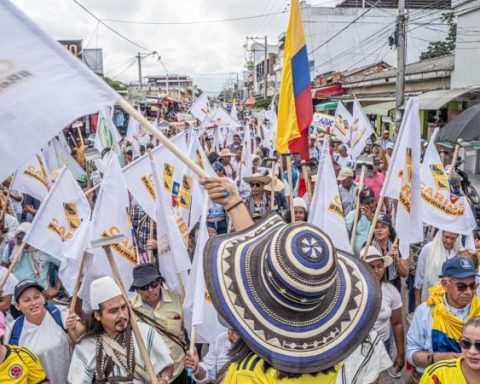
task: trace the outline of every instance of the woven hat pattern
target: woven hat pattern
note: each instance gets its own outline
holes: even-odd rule
[[[379,284],[368,265],[352,257],[337,254],[328,236],[316,227],[305,223],[286,224],[278,215],[272,213],[247,230],[239,233],[218,236],[210,239],[205,250],[205,276],[208,290],[217,310],[242,336],[251,349],[276,368],[287,372],[306,373],[317,372],[331,367],[345,359],[351,351],[366,338],[377,317],[381,301]]]

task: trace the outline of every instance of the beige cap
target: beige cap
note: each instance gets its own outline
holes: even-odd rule
[[[122,295],[121,290],[115,282],[110,276],[105,276],[100,278],[93,281],[90,286],[90,305],[93,310],[99,310],[100,306],[99,305],[105,302],[114,298]]]
[[[352,177],[352,179],[354,175],[352,170],[349,168],[342,168],[339,173],[338,178],[337,176],[337,181],[343,181],[349,177]]]

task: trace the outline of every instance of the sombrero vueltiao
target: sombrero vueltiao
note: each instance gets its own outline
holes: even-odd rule
[[[293,373],[313,373],[327,369],[344,360],[367,336],[377,318],[381,301],[381,289],[378,281],[367,264],[354,257],[336,252],[328,236],[316,227],[307,223],[286,224],[276,213],[271,213],[253,226],[241,232],[217,236],[209,239],[205,249],[204,258],[205,277],[208,291],[219,314],[241,334],[242,338],[251,349],[276,369]]]

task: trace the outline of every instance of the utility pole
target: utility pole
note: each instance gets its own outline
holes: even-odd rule
[[[264,77],[265,75],[264,84],[264,97],[266,100],[268,93],[268,50],[267,39],[267,35],[265,35],[264,40]]]
[[[142,75],[141,58],[142,60],[141,54],[139,51],[137,56],[138,67],[139,85],[141,91],[143,88]]]
[[[401,116],[400,107],[404,104],[405,81],[406,52],[406,44],[405,21],[405,0],[399,0],[398,6],[397,29],[398,40],[397,45],[397,68],[396,91],[396,118],[395,136],[397,135],[400,127]]]

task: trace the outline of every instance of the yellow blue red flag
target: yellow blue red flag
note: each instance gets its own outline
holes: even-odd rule
[[[292,0],[291,11],[285,43],[281,87],[279,101],[277,140],[277,148],[279,153],[296,152],[300,153],[303,159],[308,159],[308,128],[312,120],[313,114],[309,64],[301,10],[299,0]]]

